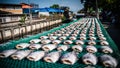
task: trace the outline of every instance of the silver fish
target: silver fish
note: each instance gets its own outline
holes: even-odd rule
[[[107,53],[113,53],[113,50],[108,46],[101,46],[101,48],[102,52]]]
[[[116,68],[118,63],[117,63],[116,59],[109,55],[102,55],[100,58],[101,61],[104,66],[107,67]]]
[[[52,40],[56,40],[57,38],[57,36],[50,36],[49,39]]]
[[[8,50],[5,50],[0,53],[0,58],[7,58],[8,57],[17,51],[18,50],[12,49]]]
[[[96,65],[98,60],[97,59],[97,58],[94,54],[90,53],[86,53],[88,54],[83,55],[82,59],[85,64],[90,65]]]
[[[65,40],[66,38],[66,36],[63,36],[59,37],[59,40]]]
[[[70,40],[65,40],[63,43],[66,45],[67,45],[74,43]]]
[[[21,44],[17,44],[16,47],[18,49],[23,49],[29,47],[31,45],[28,43],[19,43]]]
[[[103,45],[108,45],[110,44],[106,41],[101,41],[100,44]]]
[[[86,50],[90,53],[94,53],[97,52],[97,48],[93,46],[86,46]]]
[[[62,46],[58,46],[57,50],[61,51],[65,51],[70,48],[68,45],[60,45]]]
[[[47,40],[42,40],[41,43],[44,44],[48,44],[52,41],[50,40],[49,40],[45,39]]]
[[[45,51],[50,51],[56,48],[57,46],[53,44],[49,44],[42,46],[42,49]]]
[[[40,38],[41,40],[46,39],[48,39],[48,36],[41,36]]]
[[[71,52],[64,54],[61,58],[62,63],[72,65],[78,60],[77,55],[75,52]]]
[[[31,49],[38,49],[42,47],[42,45],[40,44],[32,44],[28,47]]]
[[[84,42],[80,40],[77,40],[75,41],[76,45],[83,45],[84,43]]]
[[[45,56],[45,51],[36,51],[31,53],[27,56],[27,58],[28,60],[33,61],[37,61],[41,59]]]
[[[31,44],[38,43],[42,40],[39,39],[34,39],[30,40],[30,42]]]
[[[92,40],[91,40],[87,43],[90,45],[96,45],[96,42]]]
[[[74,45],[73,47],[72,45],[72,49],[76,52],[82,52],[83,49],[82,46],[78,45]]]
[[[76,37],[72,36],[68,38],[71,40],[76,40]]]
[[[58,44],[62,43],[61,42],[61,40],[53,40],[52,43],[57,45]]]
[[[16,59],[21,60],[27,56],[33,51],[31,50],[20,50],[11,55],[12,59],[16,60],[18,60]]]
[[[58,61],[61,55],[62,54],[58,51],[54,52],[52,52],[47,54],[44,58],[45,61],[47,62],[54,63]]]

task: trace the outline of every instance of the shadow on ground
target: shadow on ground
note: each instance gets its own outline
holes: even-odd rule
[[[115,24],[110,24],[108,21],[107,23],[103,23],[103,25],[106,29],[108,33],[117,46],[120,52],[120,28],[114,25]]]

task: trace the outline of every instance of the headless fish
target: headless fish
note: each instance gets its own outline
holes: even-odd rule
[[[41,36],[40,39],[43,40],[48,39],[48,36]]]
[[[77,55],[75,52],[70,52],[65,54],[61,57],[61,59],[62,63],[70,65],[72,65],[78,60]]]
[[[17,44],[16,47],[18,49],[22,49],[26,48],[30,46],[30,44],[26,43],[19,43],[21,44]]]
[[[106,41],[101,41],[100,44],[103,45],[108,45],[110,44]]]
[[[31,45],[32,44],[38,43],[42,40],[38,39],[33,39],[31,40],[30,41]]]
[[[33,61],[37,61],[41,59],[45,56],[45,51],[36,51],[31,53],[27,56],[27,58],[28,60]]]
[[[108,46],[101,46],[101,48],[102,52],[107,53],[113,53],[113,50]]]
[[[76,45],[83,45],[84,43],[84,42],[80,40],[76,40],[75,44],[76,42]]]
[[[65,40],[66,38],[66,36],[63,36],[59,37],[59,40]]]
[[[58,61],[61,55],[62,54],[58,51],[54,52],[52,52],[47,54],[44,58],[45,61],[47,62],[54,63]]]
[[[8,50],[5,50],[0,53],[0,58],[7,58],[8,57],[17,51],[18,50],[12,49]]]
[[[97,50],[96,47],[92,46],[86,46],[86,50],[90,53],[94,53],[98,51]]]
[[[78,52],[82,52],[83,49],[82,46],[78,45],[73,45],[75,46],[72,46],[73,51]]]
[[[21,60],[27,56],[33,51],[30,50],[20,50],[11,55],[12,59],[16,60],[18,60],[16,59]]]
[[[90,65],[96,65],[98,60],[97,59],[97,58],[94,54],[90,53],[86,53],[88,54],[83,55],[82,59],[85,64]]]
[[[102,55],[100,58],[101,61],[104,66],[107,67],[116,68],[118,63],[117,63],[116,59],[109,55]]]
[[[87,43],[90,45],[96,45],[96,42],[92,40],[91,42],[91,40]]]
[[[50,51],[56,48],[57,46],[53,44],[49,44],[42,46],[42,49],[45,51]]]
[[[48,44],[52,41],[50,40],[42,40],[41,43],[44,44]]]
[[[53,40],[52,43],[56,45],[61,43],[61,40]]]
[[[33,49],[38,49],[42,47],[42,45],[40,44],[31,44],[29,47],[29,48],[35,50]]]
[[[69,49],[70,47],[67,45],[60,45],[62,46],[58,46],[57,50],[61,51],[65,51]]]
[[[66,45],[67,45],[74,43],[70,40],[65,40],[63,43]]]

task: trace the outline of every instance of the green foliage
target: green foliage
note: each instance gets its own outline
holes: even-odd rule
[[[53,5],[49,7],[51,8],[59,8],[59,5],[57,4],[53,4]]]
[[[22,16],[20,20],[19,19],[20,24],[25,24],[25,20],[27,16],[25,15],[23,16]]]

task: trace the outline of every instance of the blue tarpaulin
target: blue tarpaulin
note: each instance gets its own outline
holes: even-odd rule
[[[29,8],[31,9],[27,8],[24,8],[23,11],[23,13],[29,13],[30,10],[31,13],[42,12],[64,12],[64,10],[52,8]]]

